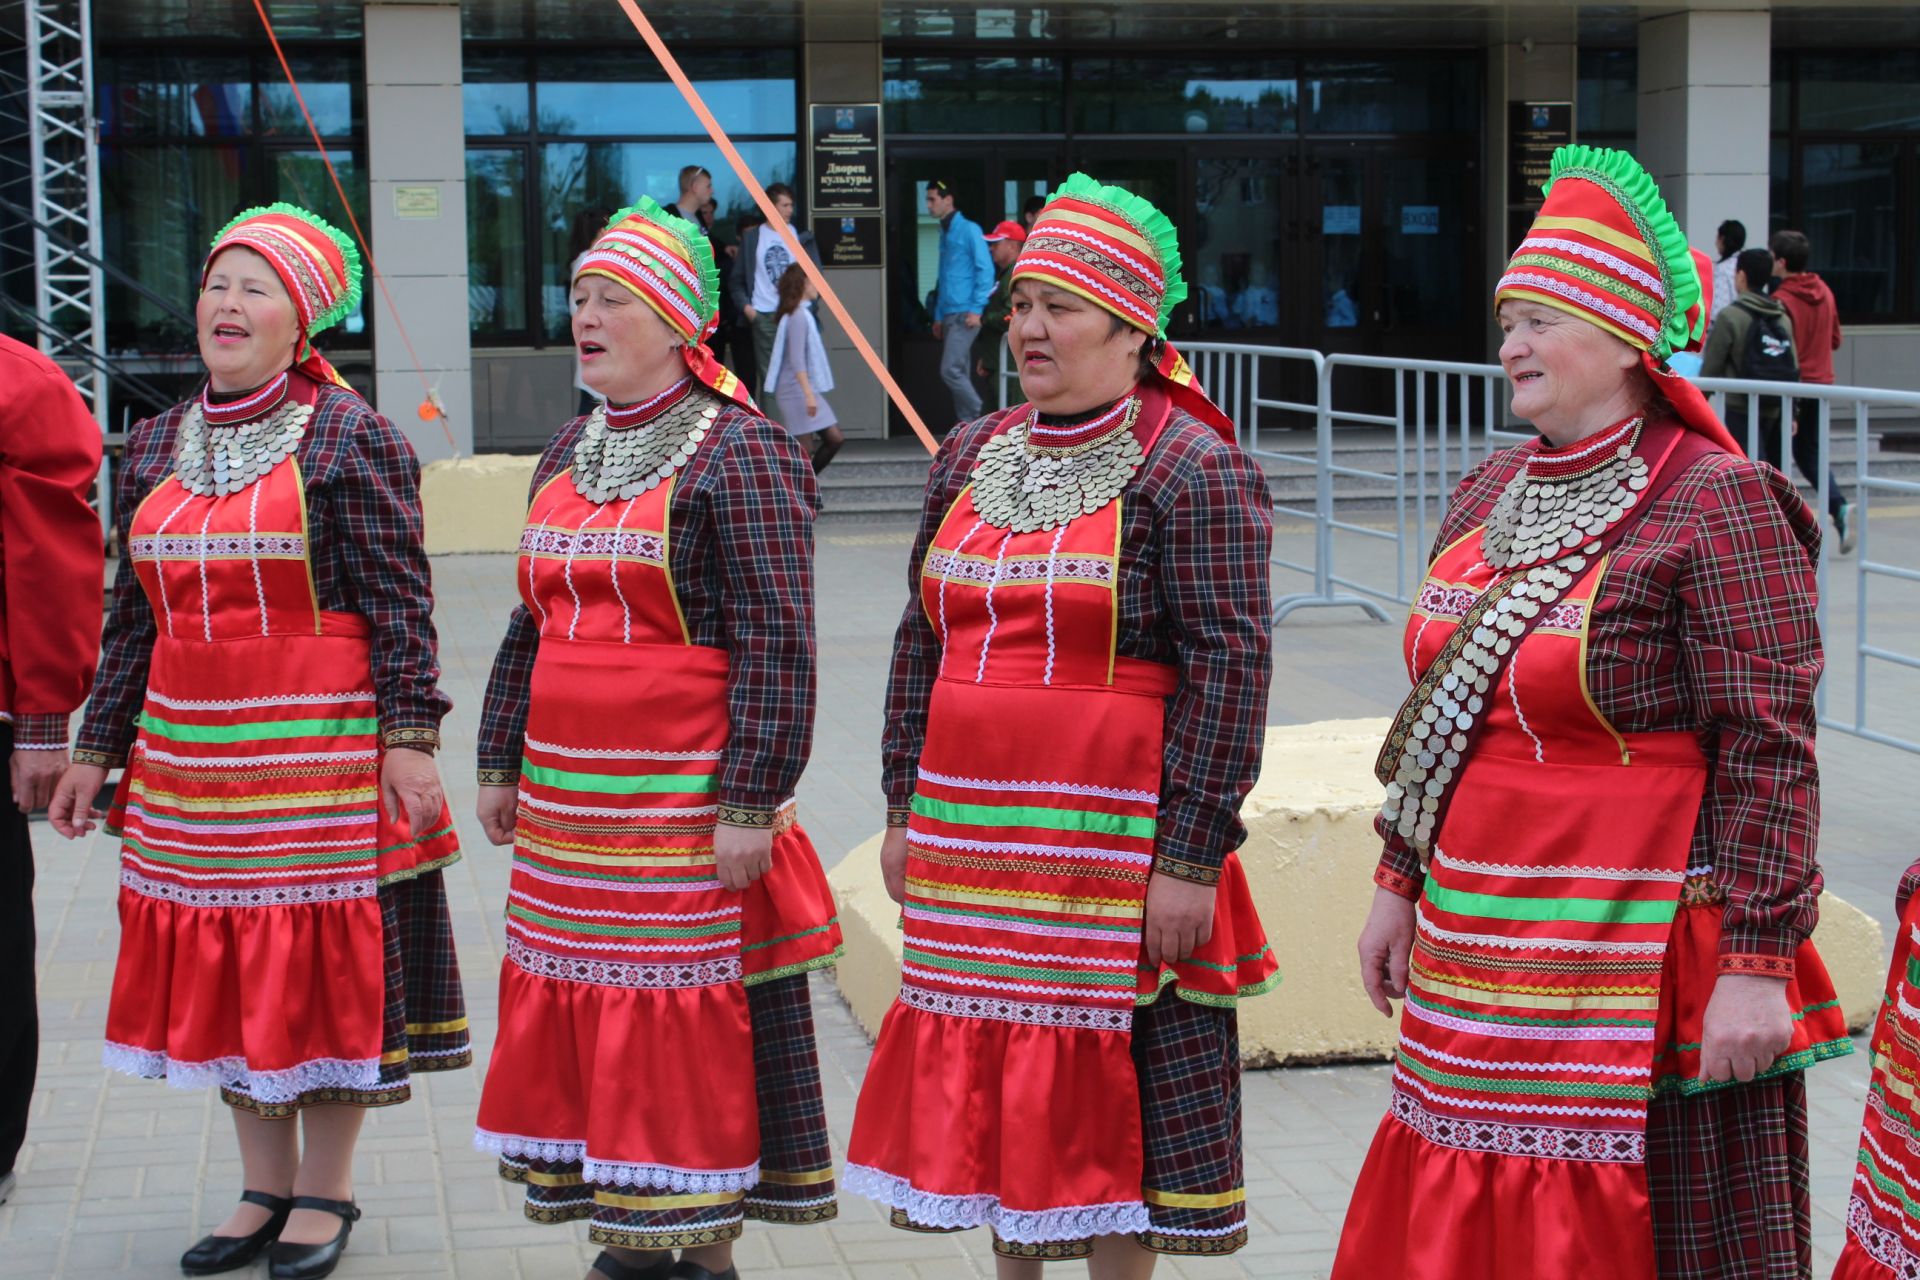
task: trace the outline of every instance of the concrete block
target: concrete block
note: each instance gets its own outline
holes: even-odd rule
[[[1269,727],[1262,775],[1242,809],[1249,836],[1239,852],[1284,980],[1272,993],[1239,1004],[1241,1053],[1251,1067],[1387,1058],[1395,1040],[1397,1021],[1384,1018],[1368,1002],[1359,980],[1354,945],[1372,899],[1380,844],[1371,824],[1381,796],[1371,766],[1389,724],[1384,718]],[[833,976],[858,1023],[872,1037],[898,991],[901,944],[897,907],[885,893],[878,862],[879,835],[850,852],[829,874],[848,951]],[[1854,1031],[1865,1027],[1876,1011],[1884,973],[1881,926],[1863,912],[1829,893],[1822,895],[1816,940]]]
[[[529,456],[482,455],[434,462],[423,468],[421,487],[426,549],[430,555],[463,553],[516,551],[526,512],[528,493],[537,459]]]

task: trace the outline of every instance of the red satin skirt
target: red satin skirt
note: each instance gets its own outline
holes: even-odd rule
[[[1390,1114],[1377,1132],[1348,1210],[1333,1274],[1339,1277],[1395,1276],[1415,1280],[1457,1280],[1461,1277],[1567,1277],[1601,1274],[1621,1280],[1657,1275],[1650,1196],[1645,1164],[1574,1160],[1507,1152],[1462,1149],[1430,1141]],[[1657,1020],[1654,1078],[1656,1091],[1706,1092],[1735,1086],[1702,1086],[1698,1080],[1702,1018],[1718,973],[1721,903],[1682,906],[1665,955]],[[1765,1075],[1781,1075],[1852,1051],[1828,974],[1811,944],[1801,946],[1787,996],[1795,1016],[1794,1040]]]

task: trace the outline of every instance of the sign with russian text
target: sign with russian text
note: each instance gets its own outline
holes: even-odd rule
[[[824,214],[814,220],[814,230],[823,267],[879,267],[884,265],[883,217],[876,213],[856,214]]]
[[[811,174],[812,185],[810,213],[817,221],[833,211],[848,210],[877,211],[881,208],[880,104],[817,104],[810,104]]]
[[[1549,177],[1552,155],[1557,148],[1573,142],[1573,106],[1571,102],[1517,101],[1509,103],[1509,206],[1537,210],[1545,202],[1541,189]]]

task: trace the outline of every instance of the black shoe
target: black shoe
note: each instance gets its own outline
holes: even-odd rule
[[[353,1223],[361,1217],[361,1212],[352,1201],[342,1201],[310,1196],[294,1196],[290,1208],[332,1212],[343,1220],[340,1230],[331,1240],[317,1244],[295,1244],[276,1241],[269,1250],[269,1274],[273,1280],[320,1280],[334,1271],[346,1246]]]
[[[696,1263],[686,1260],[681,1260],[666,1274],[673,1280],[739,1280],[739,1273],[736,1267],[730,1266],[722,1272],[714,1272]]]
[[[243,1202],[255,1204],[268,1209],[271,1215],[266,1224],[248,1236],[233,1237],[208,1234],[182,1255],[180,1262],[181,1269],[187,1276],[207,1276],[239,1269],[250,1265],[268,1245],[274,1241],[284,1226],[293,1203],[291,1199],[248,1189],[239,1197]]]
[[[592,1269],[598,1271],[609,1280],[667,1280],[673,1273],[674,1261],[672,1251],[665,1251],[652,1263],[638,1267],[625,1263],[609,1251],[603,1250],[595,1260]]]

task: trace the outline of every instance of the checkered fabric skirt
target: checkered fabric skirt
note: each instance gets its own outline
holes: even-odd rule
[[[677,1249],[728,1241],[741,1235],[744,1218],[787,1224],[819,1222],[838,1215],[807,973],[801,973],[748,986],[761,1149],[759,1183],[749,1191],[697,1196],[653,1197],[644,1188],[586,1183],[581,1163],[502,1156],[501,1177],[527,1185],[526,1215],[535,1221],[555,1223],[590,1218],[589,1239],[597,1244],[644,1250]],[[649,1205],[651,1199],[672,1200],[672,1205]]]
[[[1166,994],[1135,1012],[1131,1043],[1141,1099],[1145,1156],[1143,1189],[1152,1227],[1136,1237],[1145,1248],[1158,1253],[1225,1255],[1239,1250],[1247,1241],[1242,1136],[1241,1069],[1236,1012],[1231,1008],[1207,1006]],[[1092,1253],[1092,1240],[1026,1244],[1009,1243],[995,1236],[994,1249],[1003,1256],[1051,1261],[1087,1257]],[[913,1230],[927,1230],[896,1209],[891,1216],[893,1225]]]
[[[1795,1073],[1692,1097],[1664,1096],[1653,1102],[1648,1125],[1648,1171],[1659,1276],[1664,1280],[1794,1280],[1811,1275],[1811,1229],[1805,1073]]]
[[[230,1087],[220,1090],[224,1103],[269,1118],[285,1118],[314,1105],[388,1106],[408,1100],[412,1072],[452,1070],[472,1065],[468,1023],[442,871],[434,870],[380,885],[377,894],[381,910],[384,948],[385,992],[381,1066],[377,1084],[371,1089],[326,1089],[309,1091],[290,1103],[262,1103]]]

